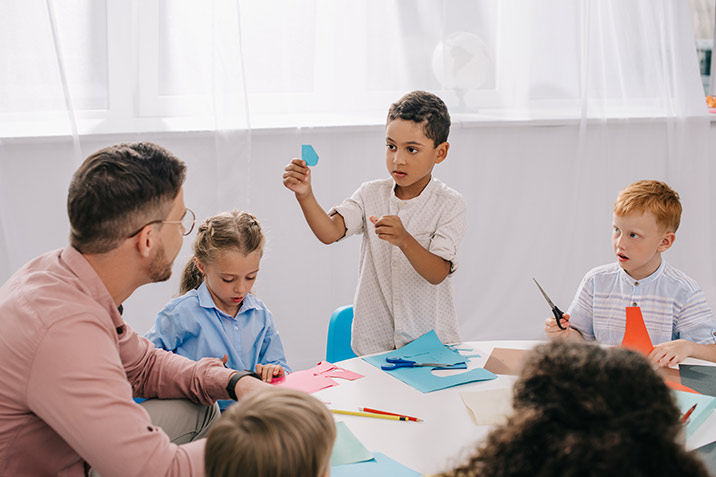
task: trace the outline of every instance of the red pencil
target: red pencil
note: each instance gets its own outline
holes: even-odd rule
[[[396,416],[403,417],[410,421],[418,422],[422,422],[423,420],[419,418],[409,416],[402,414],[400,414],[384,411],[368,408],[359,408],[359,410],[363,412],[367,412],[376,414],[391,415]]]
[[[685,423],[688,419],[695,409],[697,404],[694,404],[683,416],[681,419],[681,423]]]

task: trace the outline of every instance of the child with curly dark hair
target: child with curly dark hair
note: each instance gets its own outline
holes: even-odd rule
[[[671,393],[644,356],[623,348],[603,348],[592,344],[557,341],[537,346],[530,355],[514,388],[513,402],[514,412],[505,425],[494,429],[467,464],[443,475],[448,476],[591,476],[622,475],[651,477],[680,475],[709,476],[700,459],[685,450],[679,439],[682,429],[679,410]]]

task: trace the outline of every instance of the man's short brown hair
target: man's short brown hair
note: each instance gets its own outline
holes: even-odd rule
[[[75,173],[70,184],[67,202],[68,213],[71,226],[70,244],[82,253],[94,254],[107,252],[117,247],[120,243],[143,225],[152,221],[165,219],[171,209],[172,202],[176,198],[185,179],[186,165],[164,148],[151,142],[112,145],[89,156]]]

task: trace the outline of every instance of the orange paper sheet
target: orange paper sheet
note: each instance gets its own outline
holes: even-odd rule
[[[624,337],[621,346],[627,348],[632,349],[648,356],[654,348],[644,322],[640,307],[626,307],[626,327]]]
[[[640,308],[641,307],[626,307],[626,325],[625,334],[621,346],[627,348],[640,352],[646,356],[648,356],[654,348],[647,331]],[[699,394],[698,392],[682,384],[681,385],[679,372],[677,369],[667,368],[661,368],[660,372],[667,386],[672,389]]]

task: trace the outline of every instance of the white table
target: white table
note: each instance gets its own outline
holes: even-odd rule
[[[327,402],[330,408],[357,411],[361,406],[402,413],[424,419],[424,422],[408,422],[344,415],[335,415],[337,421],[343,421],[364,445],[372,452],[381,452],[420,473],[427,474],[442,472],[465,462],[490,430],[490,426],[475,426],[459,395],[459,391],[511,388],[517,376],[499,375],[495,380],[470,383],[429,393],[422,393],[358,357],[336,363],[341,367],[361,374],[365,377],[352,382],[338,379],[339,385],[313,393],[317,398]],[[474,352],[462,354],[480,354],[479,358],[471,358],[469,369],[483,367],[494,348],[530,349],[541,341],[482,341],[462,343],[458,348],[471,348]],[[716,413],[687,441],[687,447],[692,449],[716,440]],[[446,375],[464,372],[442,370],[434,373]],[[688,360],[685,364],[714,364],[696,360]]]

